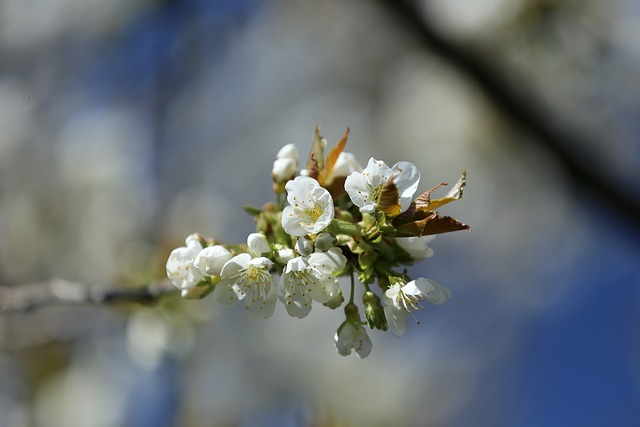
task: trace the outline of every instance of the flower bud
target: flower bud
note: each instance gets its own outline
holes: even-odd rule
[[[331,234],[326,232],[322,232],[317,235],[315,242],[315,249],[319,251],[326,251],[335,246],[336,242],[336,238]]]
[[[181,296],[185,299],[192,300],[197,299],[201,299],[210,293],[213,288],[212,284],[202,280],[199,284],[186,288],[181,291]]]
[[[222,269],[225,263],[232,258],[232,253],[219,244],[214,246],[210,246],[205,248],[199,252],[194,261],[194,267],[204,276],[219,276]]]
[[[295,249],[300,255],[305,256],[309,256],[314,250],[314,245],[312,240],[305,236],[298,239],[295,245]]]
[[[387,329],[387,323],[382,304],[379,297],[373,291],[366,291],[363,296],[363,302],[365,309],[365,318],[370,328],[374,329],[374,328],[386,331]]]
[[[296,144],[285,144],[279,151],[276,156],[276,159],[290,159],[295,161],[296,165],[296,167],[299,160],[297,149],[295,145]]]
[[[276,249],[276,253],[275,257],[278,262],[286,265],[289,260],[293,259],[296,255],[293,249],[285,247],[281,247]]]
[[[280,149],[273,164],[272,172],[273,186],[274,193],[285,193],[285,184],[291,179],[295,178],[299,162],[297,150],[294,144],[288,144]]]
[[[263,234],[259,233],[251,233],[247,238],[247,244],[251,253],[255,256],[259,256],[268,255],[271,253],[271,248],[266,238]]]

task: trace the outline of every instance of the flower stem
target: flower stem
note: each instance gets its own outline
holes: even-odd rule
[[[353,304],[354,299],[354,295],[355,283],[353,273],[353,268],[351,268],[350,271],[350,293],[349,304]]]

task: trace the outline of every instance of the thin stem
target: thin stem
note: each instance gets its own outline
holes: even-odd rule
[[[349,304],[353,304],[354,298],[355,282],[353,274],[353,268],[351,268],[350,271],[350,293]]]

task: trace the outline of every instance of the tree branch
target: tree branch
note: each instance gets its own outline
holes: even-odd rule
[[[92,286],[60,279],[55,279],[49,282],[30,283],[16,286],[8,286],[0,287],[0,313],[28,311],[37,307],[57,303],[88,304],[113,304],[123,302],[150,303],[156,300],[163,295],[177,292],[176,288],[167,280],[153,282],[143,286],[130,289],[125,289],[100,286]]]
[[[640,231],[640,201],[635,199],[619,185],[610,181],[598,165],[586,165],[586,160],[579,161],[571,152],[570,147],[602,145],[603,141],[595,141],[590,136],[569,127],[566,123],[559,123],[557,115],[542,106],[542,102],[530,93],[523,92],[521,84],[516,87],[496,65],[494,61],[488,61],[478,55],[464,49],[446,38],[431,22],[422,18],[422,14],[415,2],[408,0],[384,0],[382,4],[402,26],[428,49],[458,69],[477,86],[502,114],[530,134],[559,161],[566,171],[576,187],[587,190],[609,206],[625,216],[630,224]]]

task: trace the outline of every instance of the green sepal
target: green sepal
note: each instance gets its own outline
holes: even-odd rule
[[[262,210],[256,207],[247,205],[243,205],[245,206],[242,206],[242,209],[252,217],[257,218],[262,212]]]
[[[359,267],[363,270],[373,269],[375,263],[378,258],[378,253],[371,251],[367,251],[359,254],[358,261]]]
[[[360,230],[354,223],[335,218],[333,218],[331,222],[327,227],[325,231],[329,232],[335,235],[339,235],[341,234],[350,236],[356,238],[362,238]]]

